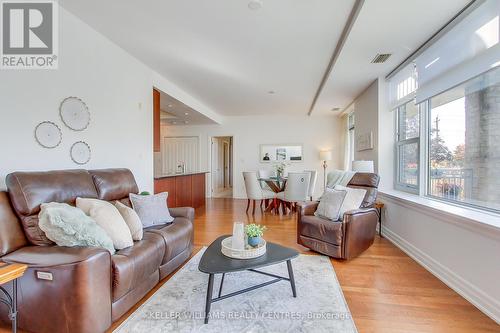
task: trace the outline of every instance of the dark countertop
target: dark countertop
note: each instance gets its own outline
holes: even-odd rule
[[[201,174],[209,173],[209,171],[200,171],[196,172],[192,172],[171,174],[155,174],[154,179],[156,180],[161,179],[174,177],[185,176]]]

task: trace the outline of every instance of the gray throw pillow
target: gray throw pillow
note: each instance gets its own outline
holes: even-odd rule
[[[346,196],[347,192],[343,190],[337,190],[327,188],[321,197],[319,204],[315,213],[313,214],[316,216],[334,221],[338,221],[340,216],[340,210]]]
[[[46,234],[47,238],[54,242],[58,245],[72,247],[76,246],[93,247],[100,247],[106,249],[113,255],[115,251],[111,238],[106,233],[92,218],[88,216],[80,209],[64,203],[53,203],[42,204],[39,216],[39,228]]]
[[[168,192],[164,192],[153,195],[139,195],[131,193],[129,195],[133,208],[139,217],[143,226],[148,227],[172,222],[174,219],[170,214],[167,204]]]

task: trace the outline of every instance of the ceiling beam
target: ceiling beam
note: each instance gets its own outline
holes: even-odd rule
[[[323,75],[322,79],[318,88],[315,94],[312,102],[309,108],[308,115],[310,116],[324,87],[343,48],[351,30],[360,12],[365,0],[356,0],[351,11],[346,23],[344,27],[341,35],[337,43],[328,65]]]

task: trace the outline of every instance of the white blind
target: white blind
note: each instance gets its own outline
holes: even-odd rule
[[[415,92],[417,88],[417,78],[416,73],[415,66],[412,62],[411,64],[407,66],[394,75],[389,81],[389,93],[390,109],[392,110],[401,105],[406,103],[415,97]]]
[[[467,16],[415,59],[418,76],[418,89],[416,95],[416,102],[419,103],[478,75],[490,69],[500,65],[500,47],[499,43],[500,31],[500,0],[487,0]]]

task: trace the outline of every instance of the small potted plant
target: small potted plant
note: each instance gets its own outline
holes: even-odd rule
[[[248,238],[248,244],[253,247],[256,247],[261,243],[263,234],[267,227],[255,224],[249,224],[245,226],[245,232]]]

